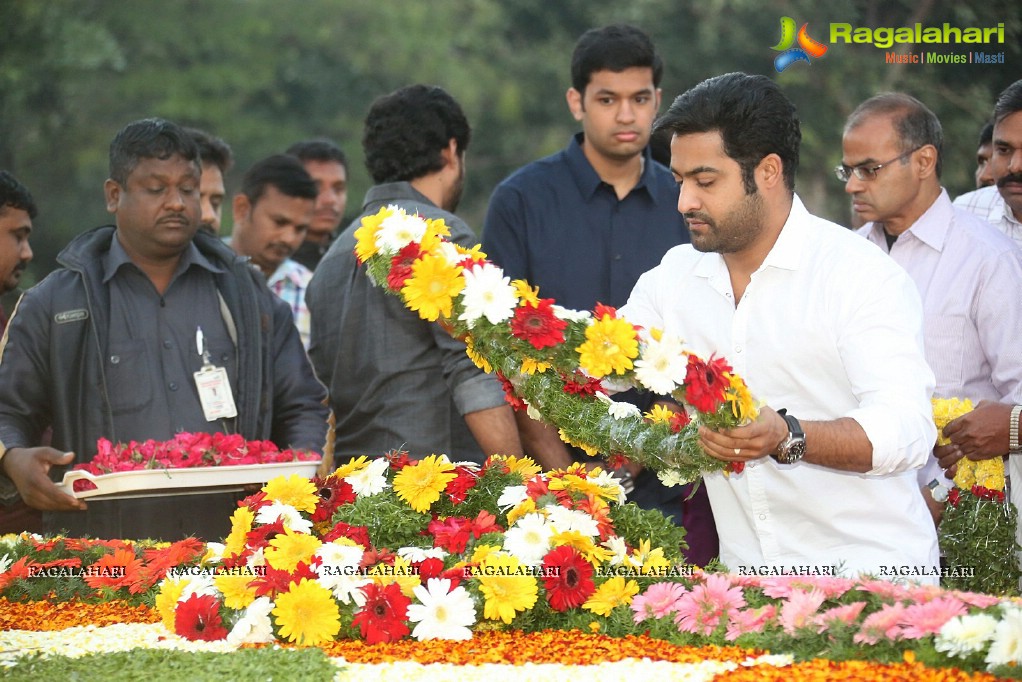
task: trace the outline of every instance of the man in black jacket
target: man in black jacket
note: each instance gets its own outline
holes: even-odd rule
[[[0,484],[12,482],[27,505],[45,511],[46,528],[100,536],[175,538],[195,533],[212,540],[228,530],[232,495],[146,498],[95,503],[87,512],[85,503],[60,492],[50,480],[72,463],[91,460],[100,436],[115,442],[170,439],[178,432],[223,432],[276,442],[277,446],[323,451],[328,413],[325,390],[314,376],[287,306],[270,294],[261,275],[218,240],[198,231],[200,157],[195,143],[179,126],[159,118],[129,123],[113,140],[110,151],[110,177],[104,185],[107,209],[115,215],[116,225],[97,228],[76,237],[60,254],[61,267],[27,293],[9,324],[7,342],[0,352],[0,385],[7,387],[0,399]],[[207,364],[224,371],[218,390],[229,390],[236,409],[204,410],[195,374]],[[52,447],[37,447],[47,426],[53,426]]]

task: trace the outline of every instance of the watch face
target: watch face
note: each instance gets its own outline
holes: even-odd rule
[[[806,447],[804,438],[794,438],[785,443],[782,447],[779,461],[786,464],[792,464],[802,459],[805,454]]]

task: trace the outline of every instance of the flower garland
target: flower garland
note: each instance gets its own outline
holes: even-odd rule
[[[562,440],[591,454],[604,453],[616,459],[625,458],[657,471],[664,484],[673,485],[694,480],[707,471],[741,472],[742,467],[707,456],[698,443],[698,424],[720,429],[742,425],[755,419],[759,408],[741,377],[721,358],[703,359],[686,349],[682,339],[657,329],[641,329],[618,317],[615,308],[598,304],[591,313],[568,310],[556,305],[523,280],[511,281],[476,248],[466,249],[445,239],[450,232],[442,219],[429,220],[390,205],[363,219],[356,233],[356,255],[374,283],[397,296],[423,319],[440,322],[452,335],[465,339],[469,355],[482,370],[497,373],[513,407],[558,427]],[[643,416],[633,405],[612,401],[606,391],[635,388],[670,397],[683,407],[677,411],[658,406]]]
[[[1005,497],[1004,459],[996,456],[979,460],[964,458],[959,461],[954,479],[955,487],[948,492],[946,508],[939,529],[939,543],[949,567],[967,569],[953,571],[941,581],[945,586],[963,590],[1010,595],[1019,595],[1019,582],[1022,577],[1017,552],[1021,549],[1016,540],[1017,510]],[[934,420],[938,431],[938,445],[946,445],[951,442],[943,433],[944,427],[951,421],[971,411],[973,406],[970,400],[950,399],[933,399]]]

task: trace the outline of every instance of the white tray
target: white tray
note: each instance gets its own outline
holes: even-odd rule
[[[167,469],[138,470],[106,474],[97,476],[83,470],[68,471],[56,488],[77,498],[121,499],[126,498],[209,493],[215,491],[224,492],[241,490],[243,485],[262,484],[278,476],[296,474],[310,478],[315,475],[321,460],[265,464]],[[74,481],[83,479],[90,481],[98,487],[75,493],[73,486]]]

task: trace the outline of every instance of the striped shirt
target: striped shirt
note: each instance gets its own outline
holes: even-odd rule
[[[1022,246],[1022,223],[1014,215],[1011,209],[1004,200],[996,186],[988,186],[959,196],[953,201],[954,205],[969,211],[982,219],[992,223],[1002,232],[1013,239],[1016,243]]]
[[[304,347],[308,350],[311,330],[310,314],[305,301],[306,290],[313,274],[310,270],[296,261],[289,259],[281,264],[269,279],[267,283],[269,288],[282,300],[290,306],[297,327]]]

